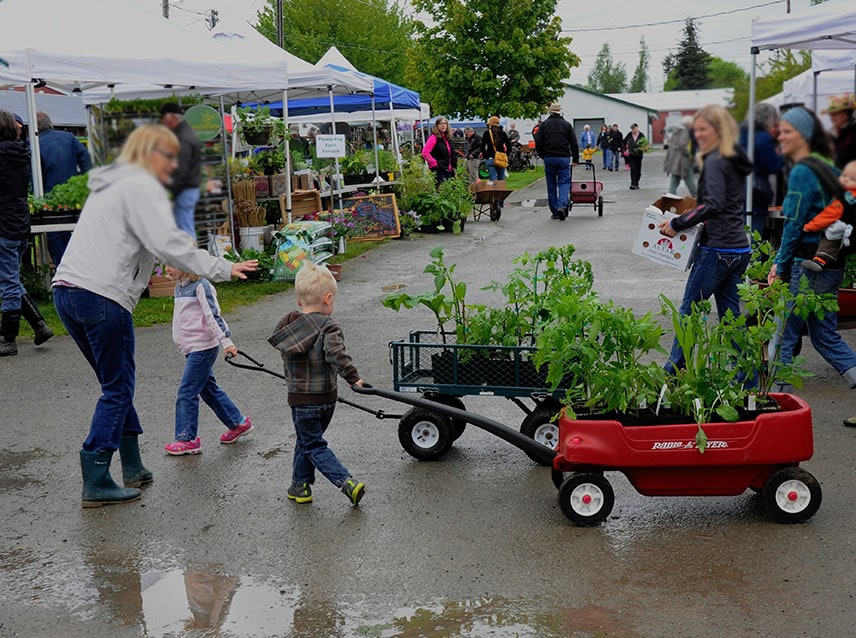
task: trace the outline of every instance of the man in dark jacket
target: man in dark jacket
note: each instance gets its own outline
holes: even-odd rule
[[[553,102],[549,108],[549,116],[540,126],[535,136],[536,150],[544,162],[549,207],[552,214],[552,219],[565,220],[572,205],[570,201],[570,192],[572,173],[571,161],[575,166],[579,161],[579,146],[572,125],[562,117],[560,104]]]
[[[609,147],[611,155],[611,161],[609,167],[608,166],[609,171],[618,170],[620,163],[620,158],[622,154],[623,141],[624,137],[617,124],[615,122],[608,133]]]
[[[168,102],[161,107],[161,122],[175,133],[180,143],[178,167],[173,174],[170,189],[173,196],[173,212],[177,226],[187,232],[196,241],[194,217],[195,208],[200,196],[201,170],[201,146],[196,134],[184,118],[181,106],[174,102]]]
[[[48,193],[56,186],[65,183],[72,177],[86,173],[92,166],[91,158],[86,148],[71,132],[55,130],[51,119],[47,113],[38,112],[37,121],[44,193]],[[49,252],[54,265],[58,265],[65,251],[71,236],[71,231],[47,232],[46,237]]]

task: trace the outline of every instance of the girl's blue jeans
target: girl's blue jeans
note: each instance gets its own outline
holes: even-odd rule
[[[2,299],[2,311],[9,311],[20,310],[22,297],[26,291],[20,280],[20,263],[27,249],[27,241],[10,239],[0,236],[0,299]]]
[[[314,484],[316,469],[336,486],[340,487],[350,474],[329,447],[323,436],[332,419],[336,405],[334,402],[326,404],[291,405],[292,417],[296,433],[296,440],[294,452],[292,481],[294,485]]]
[[[718,315],[721,320],[729,309],[736,317],[740,312],[737,284],[741,283],[751,257],[750,253],[725,253],[712,250],[700,249],[689,275],[679,312],[682,316],[691,314],[692,303],[708,299],[713,296],[715,301]],[[670,372],[685,365],[684,354],[677,340],[674,340],[669,359],[665,367]]]
[[[53,288],[54,303],[60,319],[94,371],[101,386],[102,395],[98,400],[91,422],[89,434],[83,444],[83,451],[117,450],[122,434],[141,434],[142,430],[133,402],[135,387],[135,335],[131,313],[113,301],[84,289],[61,286]]]
[[[180,441],[191,441],[195,439],[198,431],[199,405],[200,397],[214,412],[219,420],[229,429],[233,429],[243,421],[242,414],[224,391],[219,387],[213,374],[213,367],[220,352],[219,346],[187,354],[185,369],[177,392],[175,426],[175,440]]]

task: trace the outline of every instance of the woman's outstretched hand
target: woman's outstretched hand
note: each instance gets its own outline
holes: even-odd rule
[[[249,260],[246,261],[234,263],[231,270],[231,274],[232,278],[246,279],[247,277],[245,273],[256,271],[258,268],[258,260]]]

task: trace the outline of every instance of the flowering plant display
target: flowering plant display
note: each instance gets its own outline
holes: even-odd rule
[[[369,235],[376,225],[372,219],[355,214],[354,209],[346,209],[348,210],[334,211],[330,219],[333,231],[334,238],[344,237],[346,238],[359,237]]]

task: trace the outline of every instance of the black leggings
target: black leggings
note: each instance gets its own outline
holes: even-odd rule
[[[628,158],[630,169],[631,186],[638,186],[641,174],[642,155],[635,155],[631,154]]]

